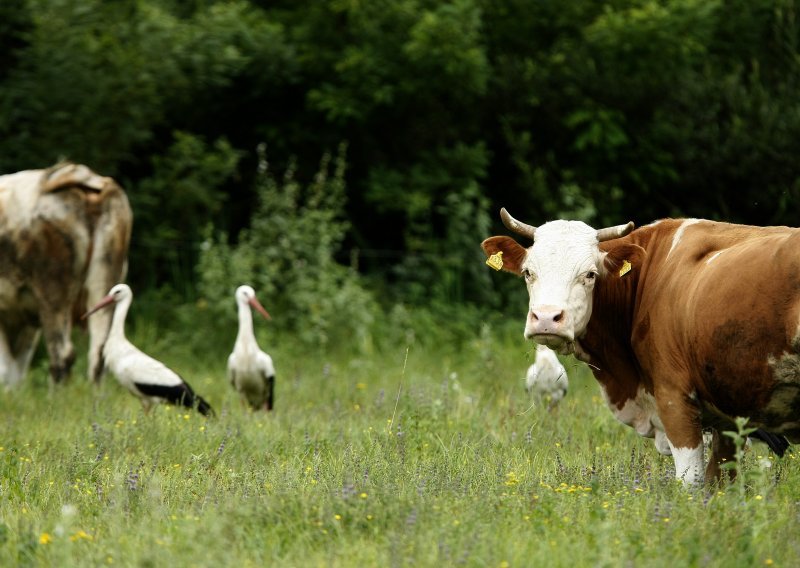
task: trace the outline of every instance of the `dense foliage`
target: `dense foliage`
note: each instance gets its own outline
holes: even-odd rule
[[[267,238],[258,221],[278,217],[266,199],[256,148],[263,144],[275,177],[291,172],[292,184],[313,185],[321,158],[348,144],[337,205],[348,230],[333,229],[327,258],[358,270],[383,304],[472,302],[498,307],[496,290],[476,245],[495,228],[500,204],[534,223],[564,215],[606,225],[632,219],[640,224],[667,215],[701,216],[762,224],[798,224],[800,195],[796,158],[800,153],[800,25],[794,0],[492,0],[263,1],[255,0],[7,0],[0,7],[0,173],[45,166],[65,156],[119,178],[130,193],[136,216],[130,277],[135,288],[150,290],[168,285],[184,298],[196,298],[201,246],[211,225],[215,241],[238,246]],[[286,255],[273,245],[260,254]],[[259,274],[264,283],[276,281],[277,274]],[[263,266],[280,262],[279,256],[269,256]],[[284,220],[302,230],[305,222]]]

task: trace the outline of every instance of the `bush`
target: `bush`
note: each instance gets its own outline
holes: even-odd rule
[[[253,286],[261,300],[273,314],[275,325],[294,334],[302,344],[317,346],[334,345],[337,338],[366,348],[370,341],[370,327],[377,309],[373,297],[363,286],[356,271],[334,260],[350,225],[344,218],[345,192],[345,147],[341,146],[335,158],[327,154],[322,158],[319,170],[312,182],[305,188],[294,178],[294,169],[291,165],[279,183],[269,172],[264,147],[260,145],[257,183],[258,204],[249,228],[242,230],[233,244],[221,235],[209,235],[204,244],[199,265],[201,294],[208,303],[208,309],[221,314],[233,314],[233,292],[238,285],[247,283]]]

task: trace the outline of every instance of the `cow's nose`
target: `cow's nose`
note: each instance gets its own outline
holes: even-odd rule
[[[528,320],[525,326],[525,338],[541,340],[549,347],[556,347],[551,343],[559,341],[572,341],[573,337],[573,332],[570,321],[569,315],[562,307],[542,304],[537,306],[533,306],[528,312]],[[549,339],[544,340],[545,336]]]
[[[551,306],[543,306],[532,309],[531,312],[532,318],[536,321],[538,321],[540,326],[555,327],[559,327],[564,318],[564,310],[560,308]]]

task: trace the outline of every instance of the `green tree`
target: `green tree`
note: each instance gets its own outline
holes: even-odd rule
[[[131,265],[137,268],[130,278],[137,283],[150,288],[166,281],[190,298],[195,292],[195,267],[199,257],[199,249],[203,236],[203,230],[210,220],[217,218],[227,201],[238,197],[223,190],[236,172],[241,154],[224,139],[218,139],[211,145],[196,136],[183,132],[174,132],[174,144],[162,155],[153,157],[153,175],[140,181],[129,194],[135,213],[135,239],[131,246]]]
[[[480,101],[486,92],[491,72],[482,39],[481,9],[475,1],[432,2],[409,0],[401,2],[353,3],[330,2],[317,9],[301,30],[314,52],[308,54],[314,84],[307,95],[311,109],[323,113],[326,123],[347,132],[355,180],[351,185],[359,211],[377,211],[381,216],[358,226],[355,241],[364,249],[403,249],[404,257],[383,270],[399,283],[400,297],[412,301],[475,298],[473,293],[486,289],[484,275],[473,268],[480,257],[474,244],[465,249],[460,235],[467,234],[459,216],[465,206],[474,214],[480,228],[486,204],[481,183],[486,178],[489,152],[481,137]],[[325,33],[331,21],[339,22],[338,34]]]

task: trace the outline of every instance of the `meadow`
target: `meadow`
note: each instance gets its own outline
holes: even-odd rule
[[[54,389],[47,383],[46,360],[39,358],[23,387],[0,397],[0,566],[795,566],[800,565],[800,545],[795,537],[800,505],[800,469],[794,450],[777,459],[762,445],[754,445],[743,460],[743,483],[689,490],[673,479],[672,459],[658,455],[653,445],[613,419],[586,367],[566,358],[571,387],[566,399],[552,412],[525,393],[522,379],[533,352],[516,327],[475,329],[474,337],[457,345],[425,344],[410,337],[406,344],[330,352],[306,351],[258,326],[260,342],[274,357],[278,372],[275,412],[268,415],[246,410],[225,379],[225,358],[233,340],[233,330],[204,350],[179,339],[177,332],[139,323],[130,332],[130,339],[180,372],[217,409],[215,419],[165,405],[145,415],[139,403],[109,377],[97,388],[84,381],[85,355],[81,354],[71,383]]]

